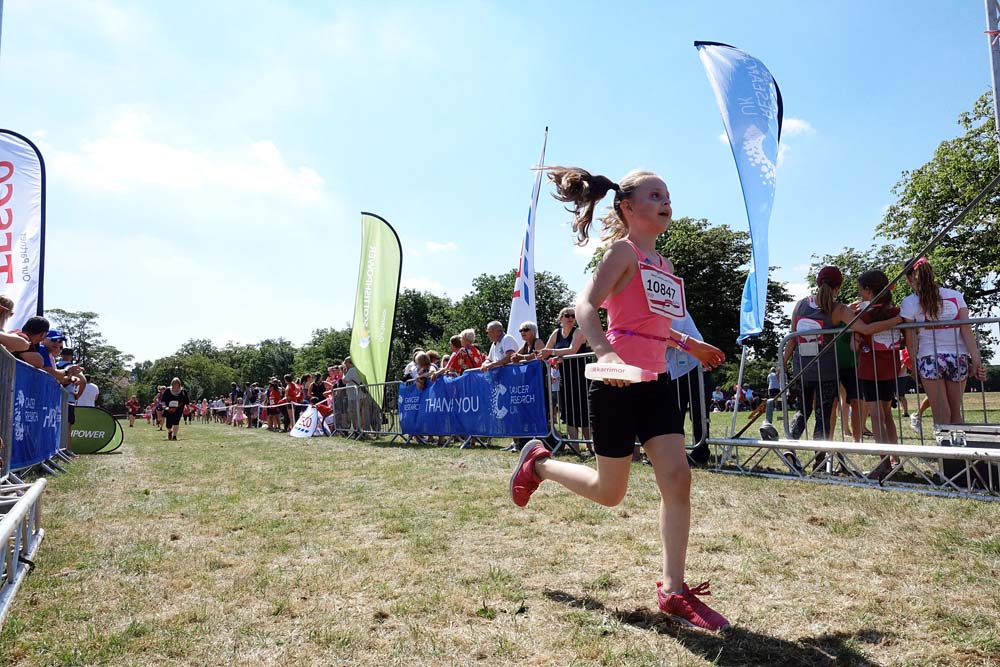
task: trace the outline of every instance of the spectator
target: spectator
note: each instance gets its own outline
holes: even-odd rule
[[[725,395],[722,391],[720,386],[716,386],[711,395],[711,406],[713,412],[719,412],[725,409],[725,401],[726,403]]]
[[[590,454],[594,453],[591,434],[588,393],[590,384],[584,373],[585,365],[591,358],[585,355],[592,354],[586,336],[577,326],[575,311],[574,307],[565,307],[559,312],[558,322],[559,326],[551,333],[545,346],[539,353],[539,359],[556,358],[560,377],[560,389],[557,395],[557,406],[562,419],[566,423],[568,436],[572,440],[579,440],[581,428],[583,438],[587,443],[587,449]]]
[[[668,347],[665,353],[668,373],[670,377],[668,400],[677,402],[682,423],[690,407],[694,449],[690,453],[691,458],[695,463],[704,464],[708,462],[710,457],[710,449],[707,442],[703,442],[704,426],[702,391],[699,376],[701,365],[699,361],[687,352],[679,348]],[[672,325],[674,331],[688,336],[692,339],[703,341],[703,337],[688,312],[683,319],[674,319]]]
[[[7,333],[3,331],[9,319],[13,314],[14,304],[13,300],[6,296],[0,296],[0,344],[17,357],[16,353],[27,351],[31,344],[22,336],[15,333]]]
[[[467,370],[478,368],[482,363],[482,354],[473,346],[467,347],[463,346],[463,340],[461,336],[457,335],[450,338],[451,353],[447,364],[440,369],[437,374],[438,376],[446,374],[454,376],[460,375]],[[473,354],[472,350],[474,350],[478,357]]]
[[[15,357],[36,368],[42,368],[44,364],[44,357],[40,346],[49,329],[49,321],[41,316],[33,316],[26,321],[20,331],[11,332],[22,340],[6,346]]]
[[[268,430],[272,431],[276,431],[280,430],[279,408],[277,404],[281,403],[282,397],[281,389],[277,379],[272,378],[268,385],[267,398],[268,402],[267,411]]]
[[[537,360],[538,354],[544,347],[543,343],[538,337],[538,328],[535,322],[527,321],[520,325],[519,330],[523,343],[521,347],[513,354],[512,361],[516,363],[522,363]]]
[[[57,369],[62,370],[74,364],[75,351],[72,348],[63,347],[59,354],[60,358],[56,361],[55,366]]]
[[[283,417],[286,421],[284,425],[284,431],[288,433],[296,421],[300,407],[296,404],[300,402],[302,398],[302,391],[300,386],[294,382],[291,374],[285,374],[283,378],[285,384],[284,395],[284,400],[286,403],[282,412]]]
[[[430,363],[436,368],[440,368],[442,362],[440,353],[437,351],[432,349],[426,351],[430,360]]]
[[[892,413],[891,403],[895,395],[895,383],[898,373],[899,361],[898,356],[899,332],[893,330],[872,336],[855,335],[855,346],[858,351],[857,371],[861,394],[867,406],[867,411],[871,415],[876,443],[897,444],[897,433]],[[899,315],[899,309],[892,306],[891,293],[886,289],[878,301],[872,301],[888,284],[888,279],[881,270],[863,272],[858,279],[859,294],[864,301],[860,305],[863,311],[860,319],[866,322],[881,321]],[[891,469],[892,462],[886,456],[869,475],[873,479],[882,479]]]
[[[416,378],[417,356],[424,353],[423,349],[418,348],[414,350],[410,360],[403,369],[403,381],[413,380]]]
[[[931,405],[932,418],[936,426],[963,422],[962,397],[969,374],[983,382],[986,376],[977,342],[969,324],[947,326],[923,327],[916,331],[906,329],[906,343],[910,358],[915,361],[916,377],[923,386]],[[969,312],[963,295],[958,291],[937,286],[932,265],[924,258],[920,258],[906,267],[906,279],[914,293],[904,298],[900,310],[901,317],[908,322],[943,322],[968,319]]]
[[[418,352],[415,357],[415,366],[412,374],[412,378],[418,388],[422,390],[426,388],[428,380],[434,378],[438,370],[431,362],[429,354],[425,352]]]
[[[180,420],[182,416],[184,406],[188,404],[189,400],[187,392],[183,387],[179,378],[176,377],[171,380],[170,386],[163,393],[161,399],[165,408],[165,420],[168,431],[168,440],[177,441],[177,436]]]
[[[828,440],[832,434],[832,413],[834,402],[838,396],[839,388],[835,350],[830,348],[826,335],[805,334],[788,341],[783,354],[785,364],[792,358],[794,375],[800,375],[799,380],[804,417],[807,421],[814,408],[818,408],[813,437],[818,440]],[[848,306],[835,302],[843,282],[843,276],[838,267],[825,266],[817,274],[817,294],[805,297],[796,303],[793,310],[791,330],[806,332],[832,328],[838,324],[844,324],[854,318],[854,313]],[[859,321],[854,323],[853,330],[868,335],[889,329],[900,322],[899,317],[868,325]],[[817,356],[818,361],[801,373]]]
[[[82,391],[78,394],[76,404],[81,407],[96,407],[96,401],[99,395],[99,389],[97,385],[92,382],[87,381]]]
[[[233,412],[232,427],[240,427],[246,422],[247,418],[245,412],[243,398],[238,397],[233,407]]]
[[[355,367],[351,358],[347,356],[342,363],[345,370],[343,379],[345,387],[347,387],[347,420],[351,431],[361,437],[363,432],[360,412],[361,388],[365,383],[365,379]]]
[[[775,367],[771,367],[767,378],[768,398],[776,398],[780,392],[780,382]]]
[[[519,348],[513,336],[505,333],[500,321],[491,321],[487,326],[487,334],[492,343],[487,359],[481,367],[484,371],[510,364],[514,354]]]

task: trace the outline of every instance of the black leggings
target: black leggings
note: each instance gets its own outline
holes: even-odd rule
[[[813,440],[828,440],[832,435],[832,417],[834,401],[839,397],[839,383],[837,379],[828,381],[818,382],[803,381],[802,386],[802,409],[807,421],[813,412],[815,398],[815,404],[818,409],[814,423]]]

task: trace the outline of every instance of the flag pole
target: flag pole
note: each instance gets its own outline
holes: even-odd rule
[[[993,103],[995,122],[998,131],[1000,131],[1000,101],[998,101],[998,92],[1000,92],[1000,0],[985,0],[987,27],[986,32],[991,60]],[[2,7],[2,0],[0,0],[0,7]]]

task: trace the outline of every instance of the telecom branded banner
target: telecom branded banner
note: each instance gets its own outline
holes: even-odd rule
[[[768,229],[774,196],[776,170],[783,111],[780,91],[775,80],[763,63],[744,52],[725,44],[698,41],[694,43],[707,73],[720,109],[736,163],[744,196],[752,241],[752,262],[744,289],[741,307],[739,344],[763,331],[768,281]]]
[[[388,222],[376,215],[362,212],[363,227],[361,249],[361,257],[350,351],[353,363],[368,384],[376,384],[385,382],[390,350],[396,302],[400,280],[402,253],[399,238]]]
[[[23,363],[17,363],[14,381],[13,436],[10,469],[15,470],[40,463],[54,456],[61,448],[62,426],[62,409],[63,389],[49,374]]]
[[[14,301],[14,314],[6,325],[7,330],[19,329],[29,317],[42,314],[42,287],[44,271],[45,171],[41,154],[30,140],[9,130],[0,130],[0,292]]]
[[[500,437],[544,436],[549,430],[546,414],[546,394],[542,375],[545,365],[541,360],[522,365],[509,365],[485,372],[468,371],[456,378],[442,377],[421,390],[413,383],[404,384],[399,391],[399,407],[402,433],[414,435],[474,435]]]
[[[525,236],[523,241],[516,273],[507,333],[519,340],[519,326],[528,320],[537,324],[534,253],[534,232],[537,206],[543,173],[539,168],[536,174],[529,207]],[[548,127],[546,128],[541,155],[538,166],[544,166]]]

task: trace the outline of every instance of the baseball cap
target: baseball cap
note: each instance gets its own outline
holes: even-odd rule
[[[843,283],[843,275],[839,268],[832,266],[824,266],[819,272],[817,276],[817,284],[820,285],[825,283],[834,288],[840,287]]]
[[[47,338],[54,341],[65,341],[66,337],[59,331],[54,329],[50,329],[46,335],[46,339]]]

